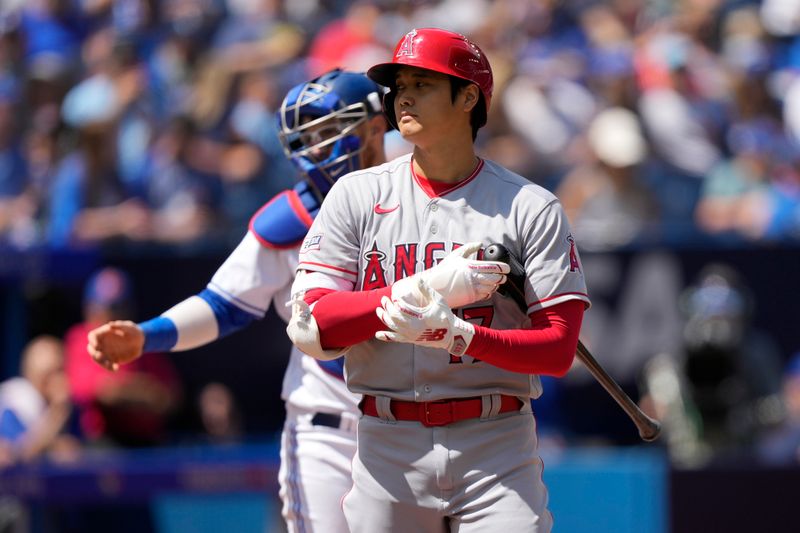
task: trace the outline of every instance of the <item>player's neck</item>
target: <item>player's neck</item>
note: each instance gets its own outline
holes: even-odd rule
[[[471,143],[468,148],[460,151],[444,150],[428,150],[415,146],[412,159],[414,170],[418,175],[430,181],[435,181],[447,183],[456,183],[470,176],[479,162]]]

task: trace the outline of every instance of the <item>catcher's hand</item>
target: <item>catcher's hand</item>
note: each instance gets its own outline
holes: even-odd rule
[[[111,321],[89,332],[87,349],[92,358],[99,364],[110,371],[118,371],[119,365],[129,363],[140,357],[144,348],[145,336],[140,327],[131,321]]]
[[[437,292],[442,295],[449,308],[458,308],[489,298],[506,280],[506,275],[509,271],[509,265],[501,261],[479,260],[475,258],[481,247],[481,242],[470,242],[454,250],[432,268],[396,282],[392,288],[392,300],[402,300],[406,294],[414,291],[414,286],[419,278],[423,279]]]
[[[378,331],[375,335],[377,339],[389,342],[403,342],[443,349],[454,355],[461,356],[465,353],[475,333],[473,325],[455,316],[444,298],[422,278],[417,278],[414,290],[409,292],[403,299],[393,301],[384,296],[381,301],[381,307],[376,308],[376,314],[390,330]]]

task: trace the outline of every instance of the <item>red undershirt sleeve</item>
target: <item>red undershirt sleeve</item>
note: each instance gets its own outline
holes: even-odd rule
[[[478,326],[468,351],[470,355],[495,366],[511,371],[522,373],[563,376],[571,366],[578,340],[585,304],[579,300],[571,300],[536,312],[531,315],[532,328],[522,330],[499,330]],[[325,289],[315,289],[307,291],[304,300],[310,304],[315,303],[313,314],[319,328],[321,345],[325,349],[334,349],[350,346],[374,338],[375,333],[386,328],[374,312],[383,296],[391,296],[391,286],[380,289],[354,292]]]
[[[348,347],[373,338],[376,332],[387,328],[375,314],[375,309],[380,306],[380,301],[383,296],[391,297],[391,286],[379,289],[353,292],[345,291],[335,291],[328,289],[313,289],[306,292],[303,299],[310,305],[316,302],[312,312],[320,332],[320,342],[323,349],[334,349]]]
[[[572,364],[579,336],[585,305],[581,300],[571,300],[531,313],[532,329],[512,330],[496,330],[475,325],[475,335],[467,351],[469,355],[500,368],[518,373],[549,375],[560,377],[566,374]]]

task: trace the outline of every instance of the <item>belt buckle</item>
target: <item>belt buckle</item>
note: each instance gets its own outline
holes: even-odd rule
[[[426,427],[435,427],[448,425],[454,421],[452,401],[444,400],[437,400],[439,401],[423,402],[420,405],[420,415],[421,423]]]

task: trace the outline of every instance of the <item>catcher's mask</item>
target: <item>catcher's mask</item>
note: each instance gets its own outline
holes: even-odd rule
[[[362,74],[336,69],[308,82],[302,83],[292,88],[284,99],[278,112],[279,136],[287,156],[301,172],[321,200],[327,193],[338,178],[349,172],[360,169],[360,154],[363,148],[361,140],[356,133],[358,127],[370,117],[381,112],[381,87]]]

